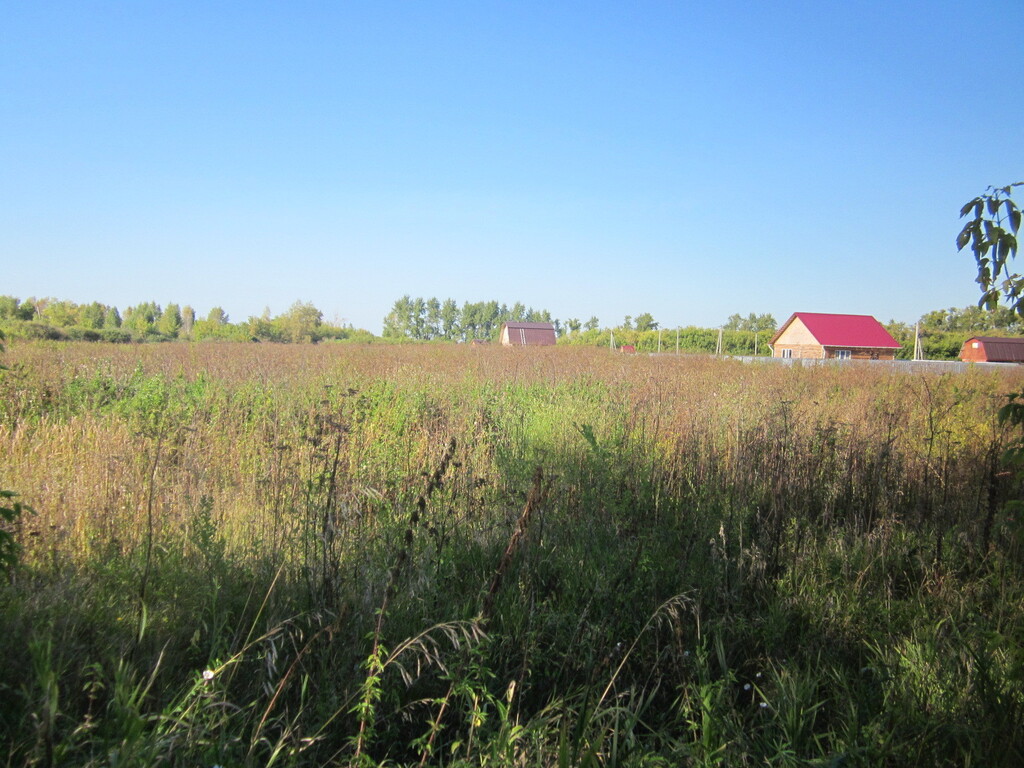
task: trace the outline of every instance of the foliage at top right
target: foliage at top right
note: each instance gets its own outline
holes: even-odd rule
[[[963,227],[957,238],[957,248],[962,251],[969,243],[978,267],[977,281],[983,291],[979,305],[992,310],[997,306],[1001,297],[1005,297],[1010,309],[1020,316],[1024,316],[1024,277],[1011,271],[1009,263],[1016,255],[1017,249],[1016,235],[1021,225],[1021,212],[1011,196],[1015,187],[1024,186],[1024,182],[1019,182],[1003,187],[989,187],[986,192],[965,204],[961,210],[961,218],[972,216]]]

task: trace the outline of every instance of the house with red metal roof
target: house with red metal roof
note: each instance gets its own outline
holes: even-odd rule
[[[1016,337],[996,337],[979,336],[968,339],[961,348],[960,359],[967,362],[991,362],[1024,363],[1024,338]]]
[[[504,346],[547,346],[556,344],[556,333],[553,324],[549,323],[523,322],[507,322],[502,325],[500,335],[500,343]]]
[[[864,315],[832,314],[796,312],[782,325],[769,342],[773,357],[788,359],[852,359],[893,360],[901,346],[873,316]]]

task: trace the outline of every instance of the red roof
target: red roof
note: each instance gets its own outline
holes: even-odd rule
[[[552,323],[540,322],[525,322],[512,321],[504,323],[504,325],[511,329],[542,330],[549,330],[554,331],[554,327]]]
[[[795,319],[799,318],[819,343],[826,347],[900,348],[901,346],[875,318],[869,315],[855,315],[799,312],[793,314],[780,328],[771,341],[772,344]]]

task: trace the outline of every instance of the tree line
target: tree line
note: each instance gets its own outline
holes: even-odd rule
[[[517,302],[510,307],[495,300],[472,302],[464,302],[461,306],[452,298],[441,300],[435,297],[426,299],[404,295],[395,302],[390,312],[385,316],[383,324],[383,337],[392,339],[467,341],[477,339],[496,340],[504,322],[550,322],[560,336],[563,331],[562,322],[553,318],[548,310],[536,310]]]
[[[185,340],[267,341],[300,343],[327,340],[365,341],[374,339],[374,334],[348,326],[324,323],[323,313],[310,302],[296,301],[286,312],[273,317],[268,308],[261,316],[253,316],[234,324],[222,307],[215,307],[200,318],[191,306],[172,303],[162,306],[152,300],[127,307],[122,314],[117,307],[97,302],[78,304],[67,300],[30,298],[23,300],[10,296],[0,296],[0,325],[11,338],[63,340],[101,341],[116,343]]]
[[[673,328],[663,326],[648,311],[626,316],[616,325],[603,325],[598,318],[558,320],[546,309],[537,310],[520,302],[509,305],[495,300],[470,302],[406,296],[397,299],[383,322],[382,335],[325,321],[322,312],[309,302],[297,301],[282,314],[272,316],[269,310],[234,323],[222,307],[215,307],[200,317],[189,304],[142,302],[120,311],[117,307],[97,302],[82,304],[51,298],[0,296],[0,328],[11,338],[121,342],[188,340],[263,341],[294,343],[328,341],[372,342],[377,341],[402,342],[496,340],[504,322],[551,322],[561,343],[601,347],[631,345],[638,351],[709,353],[718,350],[720,329],[723,354],[770,355],[767,343],[779,325],[772,314],[733,314],[718,328],[687,327]],[[927,311],[916,323],[927,359],[956,359],[964,342],[972,335],[1018,335],[1024,332],[1024,323],[1018,314],[1001,304],[991,309],[975,306]],[[885,326],[902,347],[897,357],[912,357],[916,325],[892,320]]]
[[[896,356],[901,359],[910,359],[913,355],[915,340],[915,332],[919,333],[924,356],[928,359],[941,360],[957,360],[963,343],[973,336],[1014,336],[1024,333],[1024,322],[1014,311],[1003,305],[998,305],[990,309],[971,305],[961,308],[938,309],[926,313],[914,324],[891,321],[885,326],[902,347]]]

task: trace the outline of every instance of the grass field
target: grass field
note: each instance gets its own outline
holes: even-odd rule
[[[909,374],[871,366],[763,367],[710,358],[621,356],[586,348],[512,350],[455,346],[14,343],[0,373],[0,484],[34,509],[10,527],[23,551],[0,587],[0,761],[10,765],[229,766],[304,765],[589,766],[1024,765],[1024,556],[1019,514],[1006,511],[1021,489],[999,459],[1014,434],[996,419],[1006,394],[1024,385],[1020,373]]]

